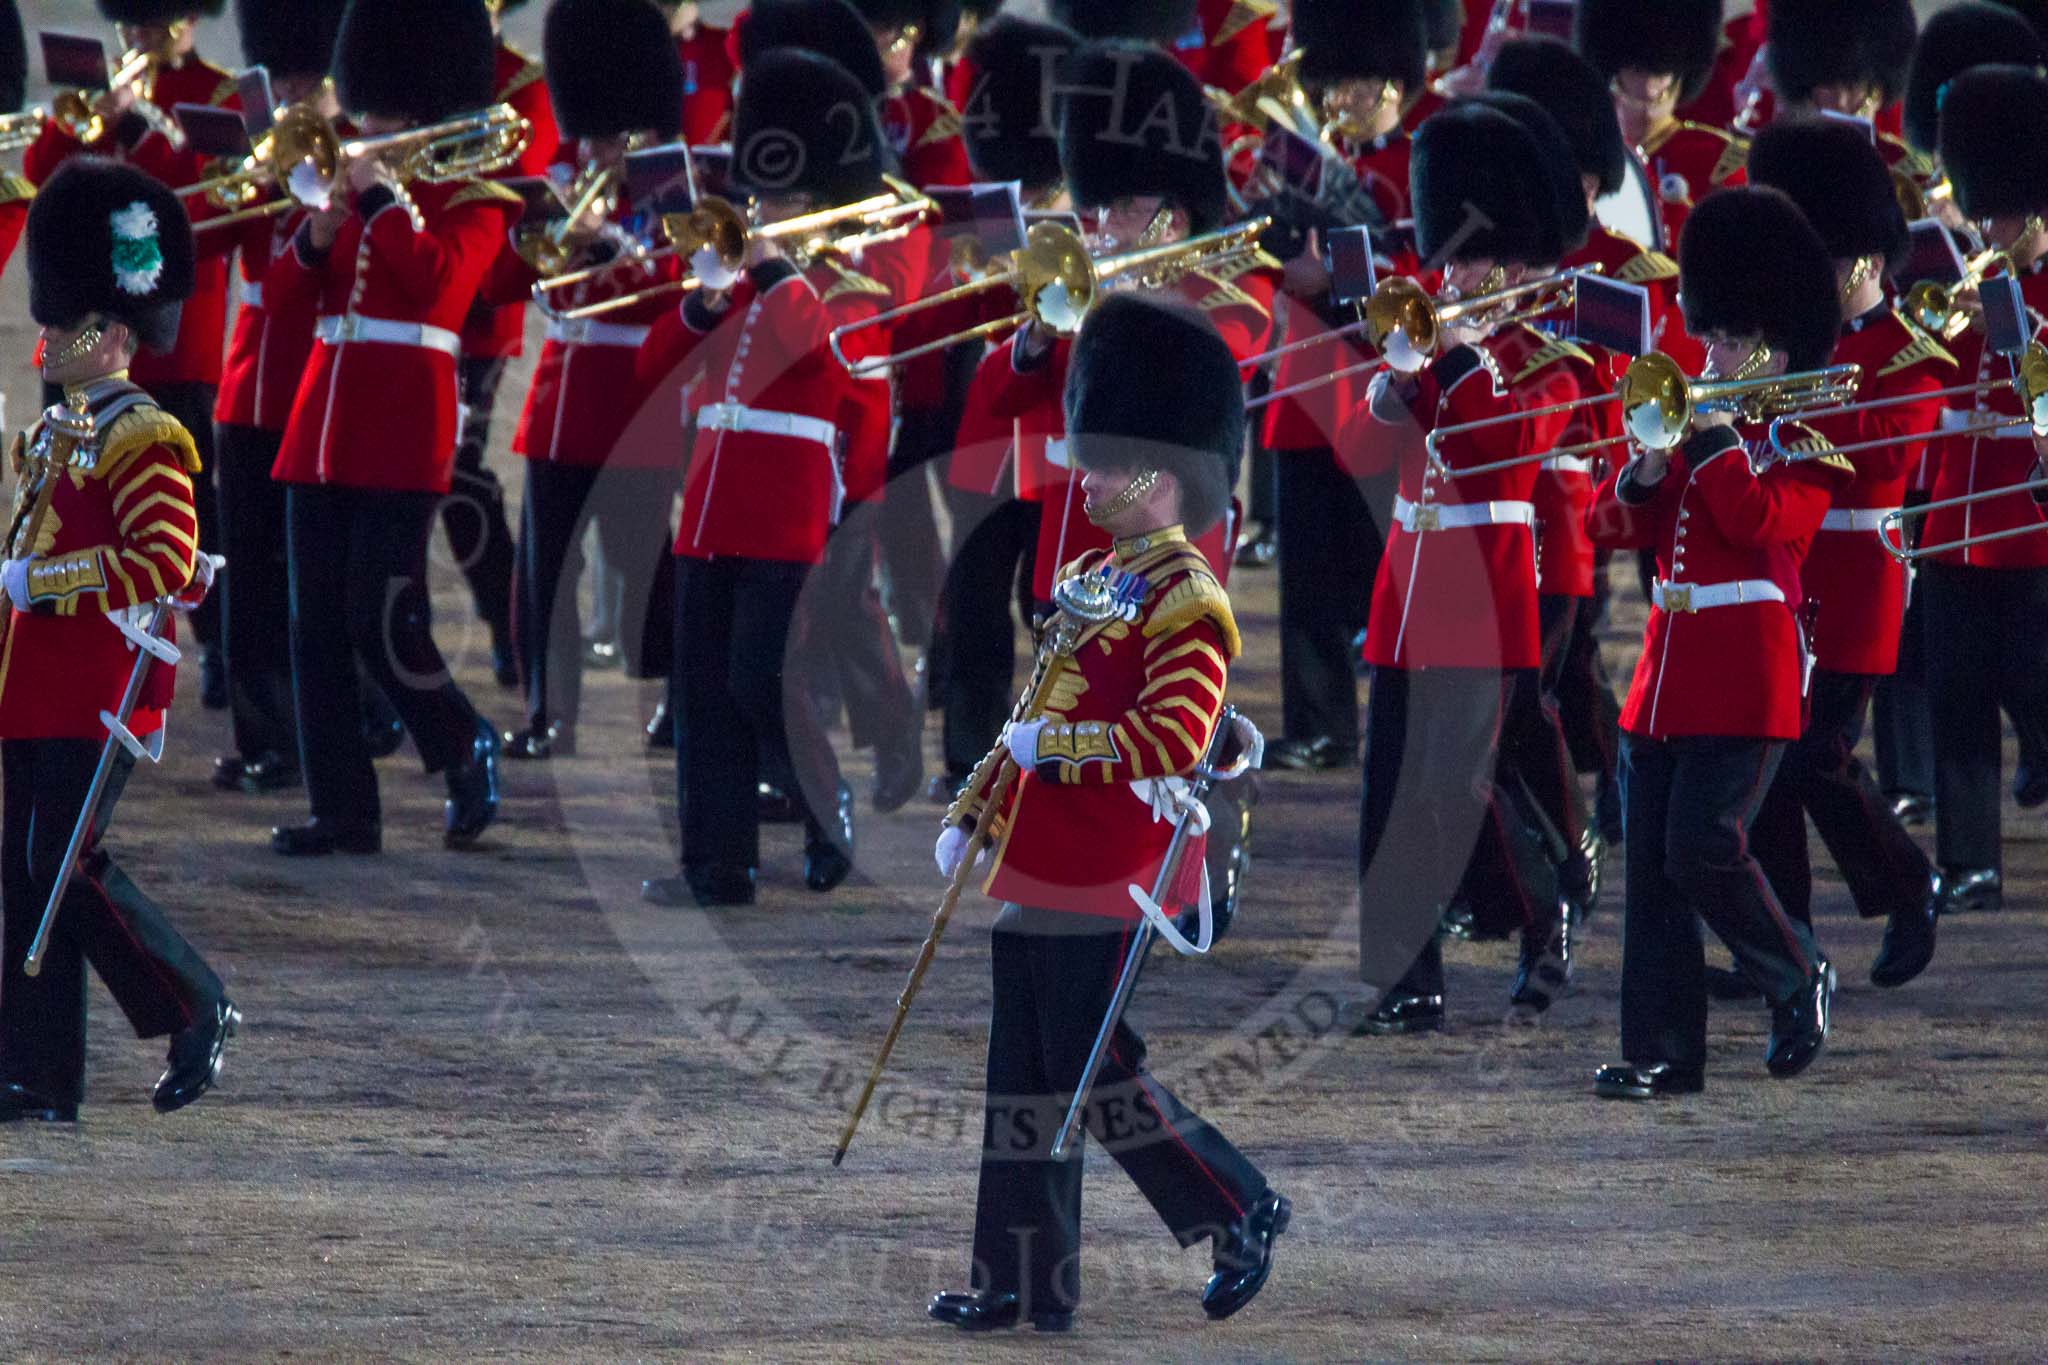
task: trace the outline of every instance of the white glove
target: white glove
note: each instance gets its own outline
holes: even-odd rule
[[[181,610],[190,611],[201,605],[214,584],[218,570],[226,565],[224,557],[203,553],[195,557],[193,574],[187,584],[174,595],[173,604]]]
[[[287,176],[287,189],[291,196],[307,208],[320,212],[329,211],[332,199],[332,187],[310,160],[302,160],[291,168]]]
[[[935,847],[935,861],[940,877],[950,880],[956,873],[969,848],[971,837],[967,831],[958,826],[947,826],[942,830]]]
[[[1396,327],[1387,338],[1383,350],[1384,357],[1393,370],[1406,374],[1419,373],[1428,363],[1429,357],[1416,349],[1404,331]]]
[[[6,560],[0,567],[0,592],[4,592],[8,602],[21,609],[27,609],[29,598],[27,579],[29,561],[26,557]]]
[[[1046,723],[1043,719],[1008,724],[1004,732],[1004,743],[1020,770],[1029,771],[1036,767],[1039,735]]]
[[[713,248],[704,245],[691,255],[690,264],[693,275],[706,290],[717,292],[729,289],[739,280],[739,272],[728,266]]]

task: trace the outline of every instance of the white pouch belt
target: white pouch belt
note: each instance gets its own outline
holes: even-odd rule
[[[1593,472],[1594,462],[1590,457],[1564,456],[1553,456],[1542,461],[1541,468],[1549,471],[1588,474]]]
[[[1783,591],[1771,580],[1742,580],[1714,584],[1658,583],[1655,588],[1656,606],[1668,613],[1691,612],[1732,605],[1786,601]]]
[[[316,321],[314,332],[316,339],[332,344],[347,342],[370,342],[409,346],[443,352],[453,358],[460,354],[460,342],[457,334],[449,330],[421,323],[401,322],[353,314],[320,316]]]
[[[1824,516],[1820,529],[1834,531],[1874,532],[1879,529],[1885,517],[1898,512],[1900,508],[1865,508],[1861,509],[1830,509]]]
[[[1532,503],[1524,501],[1494,501],[1452,505],[1430,503],[1416,504],[1397,494],[1393,508],[1394,519],[1406,530],[1415,533],[1490,525],[1521,525],[1533,527],[1535,523],[1535,509]]]
[[[1052,468],[1071,469],[1072,465],[1067,438],[1061,437],[1048,437],[1045,443],[1044,455],[1047,462]]]
[[[769,434],[813,441],[826,446],[830,452],[836,445],[838,432],[835,424],[822,419],[796,414],[757,409],[734,403],[715,403],[699,409],[695,418],[700,429]]]
[[[650,333],[650,327],[610,323],[588,318],[584,319],[553,319],[546,324],[545,339],[568,345],[607,346],[637,349]]]
[[[245,306],[260,308],[264,306],[262,282],[237,279],[237,296],[240,303]]]

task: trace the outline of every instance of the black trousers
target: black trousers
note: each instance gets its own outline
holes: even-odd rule
[[[1620,707],[1600,653],[1597,630],[1602,605],[1599,596],[1581,598],[1546,595],[1538,598],[1543,644],[1542,688],[1557,712],[1573,768],[1578,772],[1595,774],[1603,787],[1615,780],[1618,751]]]
[[[1338,466],[1332,451],[1325,449],[1276,452],[1276,501],[1280,606],[1283,730],[1286,737],[1304,740],[1326,735],[1345,746],[1355,746],[1359,736],[1356,637],[1365,626],[1383,538],[1367,489]]]
[[[1512,907],[1513,918],[1527,931],[1540,928],[1558,903],[1553,851],[1542,846],[1530,806],[1513,790],[1522,780],[1503,758],[1503,724],[1518,688],[1534,688],[1536,671],[1445,668],[1415,670],[1375,667],[1366,709],[1365,766],[1361,794],[1358,865],[1361,906],[1360,978],[1400,992],[1439,996],[1445,988],[1438,931],[1446,908],[1459,891]]]
[[[1926,621],[1924,581],[1916,568],[1903,621],[1895,673],[1879,680],[1874,692],[1872,718],[1877,777],[1881,789],[1889,796],[1913,796],[1932,801],[1935,790],[1935,767],[1932,710],[1927,681]]]
[[[669,560],[668,524],[676,476],[666,469],[617,469],[528,461],[518,560],[520,593],[515,628],[529,724],[539,729],[556,722],[573,726],[579,713],[583,652],[578,593],[584,569],[583,541],[586,528],[594,521],[606,564],[623,578],[618,636],[629,676],[647,677],[647,617],[653,605],[657,569]]]
[[[289,640],[290,607],[286,536],[286,489],[270,477],[282,433],[222,423],[217,432],[218,458],[214,466],[220,506],[220,549],[231,567],[221,575],[220,591],[233,737],[236,753],[251,760],[269,751],[296,761],[298,743]]]
[[[942,712],[942,749],[946,773],[962,780],[996,743],[1013,703],[1016,629],[1011,604],[1028,628],[1031,614],[1030,579],[1040,511],[1039,503],[1005,497],[988,497],[955,491],[950,498],[959,545],[945,579],[927,678]]]
[[[923,649],[932,637],[947,562],[935,513],[932,472],[939,467],[933,463],[955,448],[967,392],[985,347],[980,342],[956,345],[944,353],[945,385],[940,403],[934,407],[899,406],[878,523],[886,605],[905,643]]]
[[[674,716],[682,862],[685,867],[754,867],[759,865],[757,786],[764,763],[781,752],[794,764],[796,781],[788,793],[800,803],[808,832],[815,838],[822,831],[813,804],[834,801],[839,782],[837,759],[802,686],[800,672],[786,671],[792,626],[811,565],[734,557],[706,559],[676,558],[675,637],[679,644],[670,678],[671,709]]]
[[[428,545],[439,500],[435,494],[294,484],[286,491],[293,679],[300,726],[300,756],[313,816],[347,822],[381,820],[376,774],[363,734],[357,670],[359,666],[397,711],[430,774],[466,760],[477,737],[479,714],[452,678],[433,639],[426,574]]]
[[[38,739],[0,742],[0,770],[4,770],[4,818],[0,818],[0,898],[4,898],[4,945],[0,945],[0,1078],[17,1082],[58,1104],[74,1104],[83,1097],[87,996],[84,966],[89,961],[141,1038],[161,1037],[183,1029],[211,1012],[223,993],[220,980],[160,911],[111,860],[99,840],[134,762],[123,750],[95,811],[94,826],[60,908],[38,977],[26,976],[23,965],[90,785],[103,742],[83,739]]]
[[[462,355],[457,361],[463,414],[450,490],[438,509],[453,555],[470,587],[479,618],[489,627],[494,648],[509,641],[514,598],[514,538],[506,516],[504,491],[495,473],[485,463],[497,394],[510,358]]]
[[[1927,667],[1935,750],[1938,863],[1949,869],[2000,869],[2001,704],[2019,728],[2040,727],[2048,716],[2048,568],[1990,569],[1927,563],[1920,566],[1918,589],[1925,599]]]
[[[1073,1309],[1080,1297],[1080,1227],[1083,1142],[1076,1140],[1057,1162],[1049,1154],[1119,976],[1135,924],[1098,916],[1006,905],[995,920],[991,944],[993,995],[987,1058],[984,1141],[975,1217],[973,1281],[977,1288],[1018,1295],[1024,1313]],[[1155,1079],[1147,1069],[1145,1044],[1126,1019],[1117,1028],[1085,1113],[1086,1129],[1124,1169],[1183,1248],[1223,1232],[1242,1217],[1267,1191],[1266,1179],[1238,1150]]]
[[[902,666],[896,640],[877,589],[879,504],[848,504],[844,521],[832,531],[802,607],[805,617],[799,629],[800,673],[823,684],[836,678],[855,748],[916,742],[923,718]],[[677,647],[688,649],[693,643],[683,636]]]
[[[1640,1066],[1662,1062],[1697,1072],[1705,1064],[1707,1007],[1700,921],[1724,941],[1745,973],[1773,1003],[1789,1002],[1808,985],[1822,958],[1810,927],[1785,913],[1749,844],[1750,829],[1785,748],[1783,742],[1720,736],[1694,736],[1658,740],[1623,734],[1621,775],[1627,829],[1621,1027],[1624,1058]]]
[[[217,386],[201,383],[163,384],[151,390],[151,396],[164,411],[178,420],[191,435],[201,460],[202,475],[193,480],[201,552],[222,553],[220,502],[215,483],[214,409]],[[222,594],[210,593],[187,616],[197,642],[209,656],[223,647]]]
[[[1890,804],[1855,753],[1875,677],[1817,670],[1812,674],[1808,723],[1802,738],[1787,747],[1751,830],[1754,852],[1787,914],[1810,925],[1812,876],[1806,825],[1809,816],[1844,878],[1859,913],[1866,918],[1911,912],[1925,903],[1932,869],[1928,860],[1891,811]]]

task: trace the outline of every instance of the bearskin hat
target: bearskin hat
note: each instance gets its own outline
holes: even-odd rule
[[[1030,190],[1060,183],[1058,95],[1061,65],[1078,44],[1077,36],[1062,27],[1003,15],[976,33],[967,46],[966,58],[976,77],[963,113],[963,138],[974,175],[991,182],[1017,181]]]
[[[1588,61],[1561,40],[1542,36],[1512,40],[1501,47],[1487,73],[1488,90],[1517,94],[1535,101],[1549,113],[1564,133],[1579,173],[1597,178],[1599,195],[1615,194],[1624,184],[1628,154],[1606,81]]]
[[[819,53],[855,77],[874,99],[886,93],[888,84],[874,38],[861,14],[846,0],[761,0],[750,8],[739,30],[740,61],[743,69],[758,56],[779,48],[799,48]]]
[[[27,50],[24,30],[15,0],[0,0],[0,113],[20,110],[24,102],[27,76]]]
[[[555,0],[545,18],[544,65],[552,107],[564,134],[571,138],[599,138],[649,129],[666,141],[680,132],[684,79],[678,51],[664,15],[651,0]]]
[[[961,7],[957,0],[851,0],[871,28],[895,30],[914,25],[920,30],[916,54],[922,60],[950,53],[957,36],[961,21]]]
[[[335,68],[342,106],[350,112],[408,118],[421,125],[489,107],[494,98],[496,44],[483,0],[349,0],[337,41]]]
[[[1087,40],[1125,39],[1156,44],[1171,44],[1193,31],[1199,21],[1199,0],[1049,0],[1048,7],[1051,18]]]
[[[1221,224],[1227,209],[1227,188],[1219,136],[1198,82],[1175,58],[1157,48],[1126,42],[1085,44],[1071,55],[1063,79],[1060,157],[1064,177],[1077,206],[1094,208],[1130,195],[1159,195],[1178,203],[1188,214],[1194,232],[1205,232]]]
[[[132,167],[91,155],[69,158],[42,187],[30,206],[26,230],[31,316],[39,325],[69,327],[96,313],[127,324],[143,347],[167,352],[176,342],[182,305],[194,290],[195,248],[188,219],[179,198],[154,177]]]
[[[1551,263],[1584,245],[1590,225],[1590,215],[1581,178],[1565,131],[1540,103],[1525,96],[1507,91],[1491,91],[1472,98],[1509,115],[1531,136],[1539,151],[1538,167],[1545,178],[1554,208],[1555,254],[1537,254],[1525,258],[1534,263]]]
[[[1181,489],[1181,518],[1189,536],[1199,536],[1215,525],[1227,509],[1242,446],[1246,420],[1240,371],[1233,354],[1205,316],[1178,300],[1153,298],[1133,293],[1112,293],[1091,308],[1072,347],[1064,395],[1066,432],[1075,461],[1084,469],[1154,469],[1173,474]]]
[[[2048,208],[2048,141],[2015,131],[2043,127],[2048,119],[2048,78],[2031,68],[2008,65],[1980,65],[1955,76],[1941,105],[1938,147],[1941,161],[1953,184],[1959,209],[1971,220],[2034,214]]]
[[[1753,142],[1748,168],[1750,183],[1779,189],[1795,202],[1836,260],[1875,255],[1892,265],[1900,265],[1909,246],[1908,225],[1894,188],[1893,177],[1867,133],[1856,125],[1835,118],[1780,118],[1769,125]]]
[[[2048,0],[1992,0],[1998,6],[2011,10],[2034,28],[2044,46],[2048,46]]]
[[[893,159],[877,122],[872,101],[856,79],[829,59],[809,50],[788,48],[766,52],[744,67],[734,114],[731,175],[735,185],[749,192],[771,194],[806,192],[820,207],[849,202],[879,192],[883,173],[893,169]]]
[[[155,25],[172,23],[195,13],[204,18],[218,17],[225,7],[226,0],[97,0],[98,10],[105,19],[117,24]]]
[[[1349,80],[1386,80],[1402,82],[1407,95],[1420,94],[1426,77],[1429,52],[1428,31],[1421,0],[1293,0],[1291,39],[1302,52],[1300,76],[1305,83],[1321,86]]]
[[[1799,103],[1809,99],[1814,89],[1822,84],[1869,85],[1878,89],[1880,105],[1889,105],[1902,93],[1918,27],[1911,0],[1772,0],[1768,20],[1768,64],[1778,98]]]
[[[1460,101],[1427,118],[1416,133],[1410,168],[1410,188],[1419,250],[1429,262],[1490,259],[1527,264],[1553,263],[1566,253],[1567,228],[1560,222],[1559,185],[1568,176],[1579,203],[1581,239],[1583,235],[1584,198],[1562,134],[1551,121],[1549,143],[1501,103],[1513,99],[1533,110],[1533,104],[1514,96],[1496,95]],[[1483,215],[1493,226],[1467,231],[1472,209]]]
[[[2022,17],[2008,8],[1986,3],[1966,3],[1934,13],[1922,29],[1908,70],[1903,103],[1903,130],[1910,146],[1931,155],[1938,144],[1940,108],[1948,84],[1961,72],[1981,64],[2048,65],[2048,49],[2035,29]]]
[[[327,73],[332,65],[335,44],[346,0],[235,0],[243,58],[249,66],[263,66],[274,76],[312,76]]]
[[[1741,187],[1718,191],[1701,200],[1687,217],[1679,242],[1680,300],[1687,331],[1696,337],[1718,332],[1735,336],[1760,335],[1774,350],[1786,355],[1791,371],[1811,370],[1826,364],[1835,347],[1841,326],[1840,301],[1833,260],[1826,246],[1792,200],[1775,188]]]
[[[1721,0],[1579,0],[1575,21],[1574,44],[1604,78],[1611,81],[1622,69],[1633,68],[1652,73],[1676,73],[1681,86],[1681,103],[1697,97],[1711,74],[1719,49],[1723,8]]]

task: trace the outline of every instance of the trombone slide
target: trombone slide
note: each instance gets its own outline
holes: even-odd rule
[[[2048,489],[2048,476],[2041,476],[2017,484],[1934,501],[1891,511],[1881,520],[1876,533],[1885,552],[1900,563],[1908,564],[1940,554],[2048,530],[2048,519],[1975,535],[1968,535],[1934,545],[1909,546],[1904,543],[1902,528],[1907,519],[1925,516],[1937,510],[1974,505],[2002,497],[2023,494],[2036,494]]]

